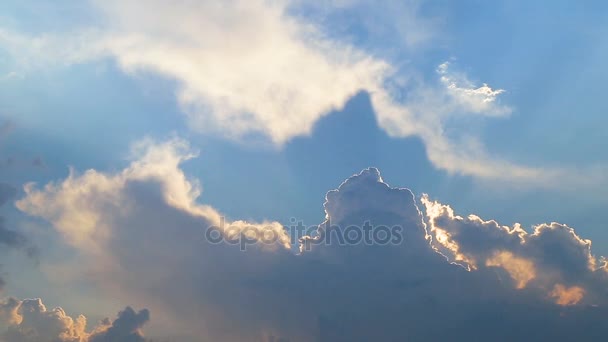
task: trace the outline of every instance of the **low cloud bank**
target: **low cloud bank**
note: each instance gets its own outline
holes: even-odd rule
[[[156,317],[150,327],[162,338],[184,341],[278,341],[282,339],[293,341],[447,340],[595,340],[608,333],[605,323],[608,281],[605,260],[592,255],[590,241],[581,238],[569,227],[556,223],[536,226],[531,234],[519,226],[507,227],[472,216],[465,218],[457,216],[450,207],[422,196],[420,208],[412,192],[404,188],[394,188],[385,183],[377,169],[371,168],[349,178],[336,189],[327,193],[325,204],[326,221],[319,226],[318,234],[331,225],[339,229],[368,222],[373,226],[403,227],[403,239],[394,244],[313,244],[310,249],[299,252],[289,247],[287,230],[278,222],[246,223],[252,227],[272,226],[283,239],[272,245],[257,244],[243,251],[237,245],[211,243],[205,239],[205,227],[218,224],[221,213],[216,209],[199,203],[201,192],[198,182],[183,173],[179,165],[195,155],[184,141],[175,139],[165,142],[144,141],[136,146],[132,163],[122,171],[110,174],[92,170],[79,174],[73,170],[66,179],[40,187],[29,185],[25,188],[26,196],[17,202],[18,209],[49,221],[66,242],[81,252],[82,266],[97,283],[104,296],[150,308]],[[142,315],[129,327],[138,329],[148,315]]]

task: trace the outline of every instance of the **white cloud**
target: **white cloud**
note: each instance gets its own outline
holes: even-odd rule
[[[512,109],[499,101],[504,89],[495,89],[485,83],[475,85],[465,74],[456,72],[447,62],[438,65],[436,79],[429,81],[415,81],[406,75],[413,69],[403,69],[403,55],[415,53],[415,46],[436,36],[434,22],[418,14],[419,2],[390,2],[381,6],[365,1],[330,1],[315,5],[306,5],[299,1],[236,0],[223,2],[203,2],[187,0],[175,2],[160,0],[147,1],[143,11],[141,1],[92,1],[103,18],[101,22],[67,33],[46,33],[37,38],[0,28],[0,43],[20,63],[26,65],[70,64],[102,58],[112,58],[127,73],[154,72],[175,81],[177,99],[193,130],[247,142],[261,138],[279,147],[295,137],[309,134],[317,121],[332,110],[342,108],[346,101],[359,91],[369,91],[380,127],[394,137],[419,136],[424,143],[429,160],[437,167],[450,173],[471,176],[501,183],[546,187],[565,182],[580,185],[606,181],[605,168],[554,168],[522,165],[494,156],[485,149],[478,132],[469,130],[462,123],[465,116],[472,116],[479,120],[507,116]],[[364,25],[370,37],[386,36],[385,32],[397,32],[394,44],[376,46],[368,42],[359,44],[341,34],[323,31],[336,28],[326,22],[345,9],[367,19],[362,23],[347,23],[343,25]],[[313,13],[322,17],[313,19],[297,12],[303,6],[316,8]]]
[[[366,55],[352,47],[326,39],[315,28],[286,15],[287,1],[233,1],[221,3],[185,1],[177,3],[157,0],[146,3],[148,10],[142,11],[138,1],[98,1],[98,5],[105,12],[110,23],[107,47],[126,71],[151,70],[178,81],[179,85],[178,96],[180,103],[196,129],[215,132],[225,136],[241,138],[250,134],[262,134],[280,146],[294,136],[307,135],[316,121],[331,110],[341,108],[346,101],[357,92],[377,82],[389,68],[386,63]]]
[[[479,86],[474,84],[462,73],[452,70],[447,61],[437,67],[438,84],[430,84],[418,81],[405,96],[399,95],[400,89],[392,89],[371,91],[371,100],[375,110],[379,124],[390,136],[397,137],[417,136],[423,141],[429,160],[438,168],[453,174],[475,177],[493,186],[508,186],[522,189],[537,188],[547,188],[571,191],[583,187],[591,187],[607,182],[605,165],[560,167],[529,166],[514,163],[491,154],[478,137],[480,133],[459,121],[468,115],[479,119],[504,117],[509,115],[513,109],[500,103],[498,97],[504,90],[491,88],[486,84]]]
[[[465,75],[454,73],[449,69],[449,62],[444,62],[438,66],[437,71],[440,76],[440,80],[447,90],[447,94],[452,102],[453,109],[445,110],[446,114],[459,111],[490,116],[502,116],[511,113],[511,108],[497,104],[497,97],[506,91],[502,89],[495,90],[484,83],[481,87],[476,87]]]
[[[326,196],[326,221],[319,229],[333,225],[340,230],[369,221],[375,231],[381,225],[403,227],[403,239],[387,245],[365,244],[316,244],[301,254],[285,248],[251,248],[243,252],[236,245],[208,243],[204,236],[205,227],[216,223],[217,210],[197,203],[198,189],[195,180],[187,179],[178,164],[193,155],[184,142],[173,140],[165,143],[144,142],[130,166],[113,175],[92,170],[37,189],[31,186],[17,205],[23,212],[48,220],[79,252],[80,269],[97,284],[100,298],[107,297],[150,308],[155,317],[147,332],[171,340],[267,341],[281,337],[291,341],[394,340],[437,340],[451,338],[465,340],[490,340],[498,336],[514,339],[542,336],[546,338],[585,338],[606,332],[601,323],[592,329],[585,328],[604,318],[607,301],[605,265],[590,254],[590,242],[578,237],[570,228],[557,224],[539,226],[532,235],[518,227],[508,228],[471,216],[467,219],[458,218],[447,206],[423,199],[430,224],[428,230],[410,190],[387,186],[376,169],[368,169],[350,178]],[[448,262],[434,247],[452,260],[456,251],[462,255],[461,262],[473,265],[470,272]],[[104,238],[74,240],[73,235],[95,236],[99,231]],[[84,214],[95,219],[92,223],[74,225]],[[444,232],[443,240],[438,236],[439,228]]]

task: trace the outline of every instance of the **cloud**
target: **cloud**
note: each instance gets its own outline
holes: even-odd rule
[[[72,168],[67,179],[58,184],[48,183],[43,190],[37,190],[34,183],[26,184],[24,188],[27,198],[16,202],[16,206],[24,212],[49,219],[60,231],[71,244],[97,249],[111,238],[112,222],[100,212],[117,210],[127,213],[129,208],[136,205],[128,195],[135,183],[158,183],[161,187],[163,199],[171,206],[195,217],[199,217],[214,226],[232,228],[222,232],[231,238],[247,230],[269,230],[277,236],[277,244],[272,248],[290,248],[289,244],[290,240],[279,224],[275,222],[249,223],[245,221],[222,222],[222,215],[212,207],[198,204],[195,200],[199,197],[201,190],[197,181],[190,182],[179,168],[179,164],[197,155],[185,141],[176,138],[157,145],[152,140],[143,140],[133,146],[132,154],[134,159],[130,166],[118,174],[104,174],[91,169],[79,176]]]
[[[6,313],[10,325],[4,335],[7,342],[35,341],[39,342],[68,341],[82,341],[86,336],[85,330],[86,324],[86,318],[82,315],[74,319],[66,314],[61,308],[57,308],[50,310],[46,308],[40,299],[35,299],[20,301],[13,299],[9,299],[5,306],[10,311]]]
[[[224,136],[240,138],[258,134],[280,145],[295,136],[308,135],[318,119],[332,110],[341,108],[349,98],[377,81],[390,68],[386,63],[356,50],[356,48],[327,39],[314,27],[287,15],[288,1],[233,1],[220,4],[215,3],[186,1],[178,3],[158,0],[149,2],[150,10],[142,11],[137,1],[96,1],[97,6],[106,14],[111,26],[104,45],[127,72],[154,71],[178,82],[177,98],[195,129],[214,132]]]
[[[459,108],[467,113],[471,113],[492,116],[501,116],[511,113],[511,108],[497,104],[497,96],[505,92],[504,88],[495,90],[491,88],[485,83],[479,87],[475,87],[473,83],[466,78],[466,75],[456,74],[449,70],[449,62],[444,62],[438,66],[437,72],[440,76],[441,85],[444,85],[455,109],[450,110],[449,112],[457,112]]]
[[[556,299],[556,303],[560,305],[574,305],[579,303],[583,299],[585,292],[581,287],[575,286],[568,288],[561,284],[556,284],[553,290],[550,294],[550,296]]]
[[[115,60],[122,70],[129,74],[156,73],[176,82],[176,98],[193,130],[239,141],[260,141],[282,146],[294,137],[308,135],[321,117],[340,108],[357,92],[366,91],[370,94],[380,127],[395,138],[418,136],[424,142],[429,160],[438,168],[450,173],[530,187],[577,186],[606,182],[606,166],[553,168],[522,165],[490,154],[485,149],[479,133],[468,129],[470,116],[480,120],[507,116],[513,109],[499,101],[504,89],[496,89],[484,83],[476,84],[447,62],[438,63],[436,78],[424,80],[414,67],[405,67],[403,60],[414,54],[421,45],[433,43],[441,35],[437,33],[437,21],[421,14],[419,1],[378,3],[366,1],[329,1],[310,5],[301,1],[236,0],[223,3],[187,1],[172,2],[164,0],[147,1],[144,11],[138,1],[91,1],[93,8],[101,19],[85,27],[74,28],[72,32],[48,32],[35,36],[0,27],[0,40],[4,49],[26,70],[108,59]],[[366,32],[364,41],[350,39],[357,32]],[[366,19],[349,21],[346,17]]]
[[[0,336],[1,340],[7,342],[102,342],[106,341],[127,342],[146,342],[141,332],[143,325],[149,321],[149,313],[146,309],[137,313],[129,307],[119,313],[118,317],[112,322],[107,319],[94,328],[92,333],[87,332],[87,321],[85,316],[81,315],[75,318],[70,317],[62,308],[47,309],[40,299],[26,299],[22,301],[14,298],[7,298],[0,306],[0,326],[7,326],[6,330]]]
[[[592,183],[604,178],[596,169],[579,170],[589,176],[583,181],[570,175],[575,175],[575,169],[534,167],[517,164],[491,155],[486,151],[483,143],[478,139],[478,132],[469,130],[468,124],[462,125],[460,120],[467,116],[482,118],[508,116],[512,109],[500,103],[497,97],[505,91],[501,89],[495,90],[485,84],[479,86],[470,81],[465,74],[453,70],[449,62],[444,62],[437,67],[437,83],[417,81],[405,95],[401,95],[402,90],[394,87],[381,91],[371,91],[371,99],[380,125],[390,136],[397,137],[419,136],[424,143],[428,158],[435,166],[451,174],[470,175],[482,180],[499,180],[508,184],[518,184],[531,187],[551,187],[559,182],[564,186],[566,180],[573,184]]]
[[[594,256],[591,251],[591,241],[579,237],[571,227],[558,223],[542,224],[535,226],[532,233],[527,233],[518,223],[512,227],[502,226],[492,220],[486,221],[474,215],[463,217],[456,215],[449,206],[431,200],[425,194],[421,199],[426,209],[431,234],[433,238],[433,246],[450,259],[470,269],[491,268],[501,268],[508,274],[517,288],[534,288],[545,293],[560,305],[584,302],[591,304],[605,304],[607,299],[606,283],[608,279],[608,269],[605,259]]]
[[[601,322],[606,314],[606,283],[604,261],[591,256],[590,242],[577,236],[571,228],[555,223],[537,226],[532,234],[519,227],[508,228],[470,215],[467,219],[458,218],[447,206],[422,198],[424,214],[420,210],[410,189],[390,187],[373,167],[349,178],[336,189],[328,192],[324,206],[326,217],[315,235],[305,240],[313,244],[300,253],[277,242],[270,248],[257,244],[243,251],[237,245],[212,243],[205,238],[205,228],[217,224],[218,210],[198,203],[201,193],[196,181],[185,176],[179,165],[195,155],[184,142],[176,139],[161,144],[147,140],[134,149],[133,160],[124,170],[111,174],[90,170],[82,174],[72,171],[66,179],[38,188],[29,184],[25,197],[17,202],[18,208],[28,214],[46,219],[78,252],[79,266],[96,285],[101,296],[149,307],[156,316],[149,329],[156,336],[170,340],[275,341],[282,339],[293,341],[433,340],[589,339],[608,333]],[[385,245],[370,243],[321,243],[313,237],[325,230],[346,232],[350,226],[363,226],[367,221],[373,233],[381,227],[401,227],[402,238]],[[268,229],[288,235],[292,228],[275,223],[249,224],[256,229]],[[126,331],[135,330],[145,317],[130,313]],[[470,269],[454,264],[449,261],[456,261]]]
[[[98,329],[99,331],[92,334],[89,339],[89,342],[144,342],[145,340],[141,331],[142,327],[150,320],[150,316],[149,311],[145,309],[138,312],[135,312],[130,306],[118,314],[118,318],[110,324],[106,321],[107,328]]]

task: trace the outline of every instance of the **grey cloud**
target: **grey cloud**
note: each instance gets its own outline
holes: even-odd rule
[[[608,304],[608,292],[606,288],[608,281],[608,269],[604,260],[593,255],[591,249],[591,241],[579,237],[571,227],[558,223],[542,224],[535,226],[533,232],[529,233],[518,225],[511,227],[502,226],[493,220],[487,221],[473,215],[463,217],[456,215],[450,207],[434,201],[430,201],[427,196],[423,196],[422,201],[425,206],[434,246],[451,260],[475,269],[489,268],[502,268],[508,274],[506,278],[510,278],[521,287],[535,288],[548,294],[558,301],[566,299],[558,295],[562,288],[570,289],[570,296],[580,292],[571,301],[581,301],[588,304]]]
[[[608,333],[608,327],[600,323],[606,316],[606,294],[594,289],[608,284],[596,271],[584,270],[590,246],[564,227],[543,228],[528,236],[487,221],[469,230],[456,220],[444,218],[438,208],[438,222],[461,226],[451,229],[455,240],[462,231],[462,254],[476,257],[480,266],[470,271],[449,262],[455,259],[435,242],[437,230],[427,224],[410,190],[390,187],[373,167],[351,177],[326,196],[326,222],[319,227],[319,232],[329,225],[340,229],[369,221],[373,227],[398,225],[403,227],[403,238],[399,243],[386,245],[316,245],[300,254],[281,248],[270,250],[253,246],[243,253],[238,246],[208,243],[204,237],[204,229],[213,223],[209,207],[198,204],[195,183],[186,177],[176,163],[156,162],[145,158],[134,161],[138,173],[155,176],[143,178],[124,177],[114,185],[112,176],[90,171],[83,176],[73,175],[62,183],[41,190],[31,189],[17,206],[25,212],[51,220],[73,245],[81,250],[83,266],[107,296],[148,307],[155,313],[154,328],[158,336],[181,341],[299,341],[510,340],[594,340]],[[75,217],[96,219],[87,229],[102,231],[109,237],[106,241],[95,240],[103,253],[93,253],[86,239],[75,239],[69,225],[61,225]],[[554,286],[531,286],[536,278],[527,279],[527,269],[532,265],[536,274],[547,274],[548,280],[559,269]],[[166,145],[152,147],[155,160],[180,160],[179,156],[161,158],[167,150]],[[510,280],[506,269],[527,281],[524,287]],[[528,254],[520,253],[523,238],[531,246]],[[71,190],[86,188],[92,184],[102,184],[85,193]],[[121,175],[133,173],[134,168],[128,168]],[[495,250],[511,253],[495,255]],[[533,250],[544,257],[534,257]]]
[[[150,315],[148,310],[144,309],[136,313],[130,306],[118,314],[118,318],[112,322],[110,326],[104,331],[94,334],[89,338],[88,342],[144,342],[146,341],[141,332],[142,327],[150,320]]]

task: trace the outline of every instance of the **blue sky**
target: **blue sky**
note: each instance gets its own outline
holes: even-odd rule
[[[593,242],[593,254],[608,255],[606,199],[608,160],[605,138],[608,108],[602,92],[608,73],[608,27],[605,22],[608,5],[601,1],[571,2],[407,1],[403,2],[327,1],[312,4],[300,1],[237,2],[216,6],[206,1],[186,1],[175,6],[165,1],[153,1],[146,10],[137,1],[5,1],[0,4],[0,125],[0,162],[12,161],[0,168],[0,181],[19,189],[15,200],[27,201],[32,198],[22,187],[32,181],[41,189],[49,182],[63,182],[72,166],[78,176],[90,168],[101,174],[117,174],[132,165],[134,144],[145,139],[158,142],[181,138],[198,156],[180,165],[186,176],[199,181],[203,192],[198,200],[234,220],[290,222],[291,217],[312,225],[323,222],[325,193],[369,166],[377,167],[389,185],[410,188],[418,200],[425,193],[433,200],[448,204],[461,216],[472,214],[510,226],[517,223],[530,232],[537,223],[558,222],[575,228],[578,235]],[[32,242],[50,238],[39,247],[40,260],[32,263],[10,253],[8,294],[20,297],[48,297],[47,301],[96,317],[106,314],[78,304],[78,299],[52,289],[58,282],[48,275],[50,269],[68,261],[83,246],[62,241],[60,215],[8,205],[0,209],[14,229],[31,235]],[[97,291],[85,283],[73,286],[80,296]],[[37,278],[39,286],[18,284]]]
[[[125,75],[110,59],[67,66],[59,65],[20,72],[25,74],[2,82],[3,115],[16,125],[4,153],[40,156],[54,172],[46,171],[36,179],[21,178],[17,181],[45,181],[64,175],[66,164],[80,169],[95,168],[107,169],[124,159],[129,145],[143,136],[162,138],[174,133],[187,137],[201,149],[202,157],[189,165],[206,185],[210,201],[235,217],[268,218],[294,216],[315,222],[312,213],[300,214],[298,208],[316,206],[329,188],[345,176],[368,166],[378,166],[398,184],[464,205],[464,211],[479,212],[511,222],[521,221],[524,214],[526,224],[560,219],[601,238],[602,225],[580,216],[592,216],[604,194],[598,189],[590,189],[578,198],[584,205],[563,201],[572,195],[551,189],[512,191],[508,188],[493,189],[490,195],[498,204],[489,205],[483,188],[468,177],[448,176],[426,164],[417,139],[385,139],[385,143],[344,145],[331,154],[329,146],[338,143],[323,131],[344,131],[344,122],[358,134],[383,137],[373,125],[372,110],[362,94],[348,104],[353,118],[328,118],[318,122],[312,136],[300,137],[282,149],[265,146],[252,148],[242,143],[196,133],[188,129],[174,98],[175,82],[151,73]],[[603,133],[605,105],[601,99],[601,82],[606,71],[601,65],[607,52],[600,2],[596,11],[557,2],[551,6],[518,2],[499,5],[471,1],[460,4],[423,3],[419,11],[429,16],[435,24],[438,44],[424,43],[408,56],[406,63],[412,63],[421,77],[434,81],[436,66],[447,59],[478,80],[507,90],[501,100],[515,109],[509,118],[468,121],[491,153],[513,161],[534,165],[581,166],[605,163]],[[67,1],[63,4],[9,2],[3,4],[3,15],[13,27],[34,32],[59,32],[83,27],[93,11],[86,6]],[[286,178],[287,169],[298,169],[298,157],[311,164],[332,162],[340,171],[310,174],[317,186],[315,193],[285,194],[274,180]],[[265,201],[235,203],[230,198],[250,179],[237,176],[244,164],[253,177],[260,179],[258,193],[266,191],[284,197],[292,206],[277,211],[271,196]],[[345,28],[355,41],[366,39],[355,21]],[[3,74],[19,71],[9,56],[3,58]],[[519,208],[511,217],[492,207],[506,206]],[[562,20],[565,16],[581,25],[565,25]],[[546,203],[541,207],[533,206],[540,196]],[[220,189],[213,191],[218,182],[223,190],[233,188],[229,195]],[[308,198],[303,207],[293,197]],[[395,44],[389,40],[378,45]],[[350,132],[335,133],[348,137]],[[69,20],[56,20],[65,15]],[[215,158],[212,164],[206,158]]]

